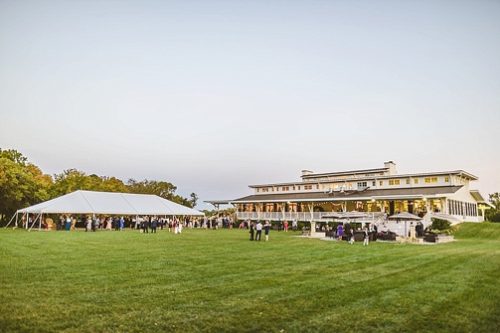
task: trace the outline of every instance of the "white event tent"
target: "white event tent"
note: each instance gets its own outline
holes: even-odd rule
[[[196,210],[173,202],[155,195],[105,192],[100,192],[79,190],[26,208],[16,211],[16,226],[18,214],[36,214],[37,218],[41,221],[43,214],[92,214],[127,215],[139,216],[146,215],[173,216],[203,216],[204,214]]]

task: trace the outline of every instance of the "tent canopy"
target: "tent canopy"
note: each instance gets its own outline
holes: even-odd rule
[[[128,215],[170,215],[193,216],[203,216],[204,214],[194,209],[178,204],[155,195],[122,193],[100,192],[79,190],[33,206],[18,210],[18,213],[32,213],[41,214],[56,213],[61,214],[65,213],[82,214],[105,214]]]

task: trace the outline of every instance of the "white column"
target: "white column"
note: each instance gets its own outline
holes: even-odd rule
[[[315,230],[316,224],[313,220],[314,214],[313,216],[314,208],[314,204],[312,203],[307,205],[310,211],[310,235],[313,236],[314,236],[316,232]]]

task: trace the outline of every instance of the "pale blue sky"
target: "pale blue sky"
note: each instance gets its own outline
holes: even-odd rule
[[[0,147],[18,149],[48,173],[57,173],[70,167],[101,175],[169,180],[177,185],[181,194],[198,193],[202,200],[235,198],[249,193],[248,184],[297,180],[302,168],[325,171],[380,167],[385,160],[395,160],[401,173],[465,169],[481,178],[475,185],[485,194],[500,190],[499,156],[500,104],[500,1],[197,1],[0,1]]]

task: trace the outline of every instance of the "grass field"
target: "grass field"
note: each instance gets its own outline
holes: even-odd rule
[[[270,242],[251,242],[247,240],[248,233],[240,230],[186,230],[181,236],[162,231],[155,235],[135,232],[33,232],[0,230],[0,332],[187,332],[191,331],[312,332],[378,331],[385,332],[500,332],[500,224],[463,224],[456,235],[457,242],[439,245],[416,245],[373,243],[369,247],[293,237],[291,233],[272,232]]]

